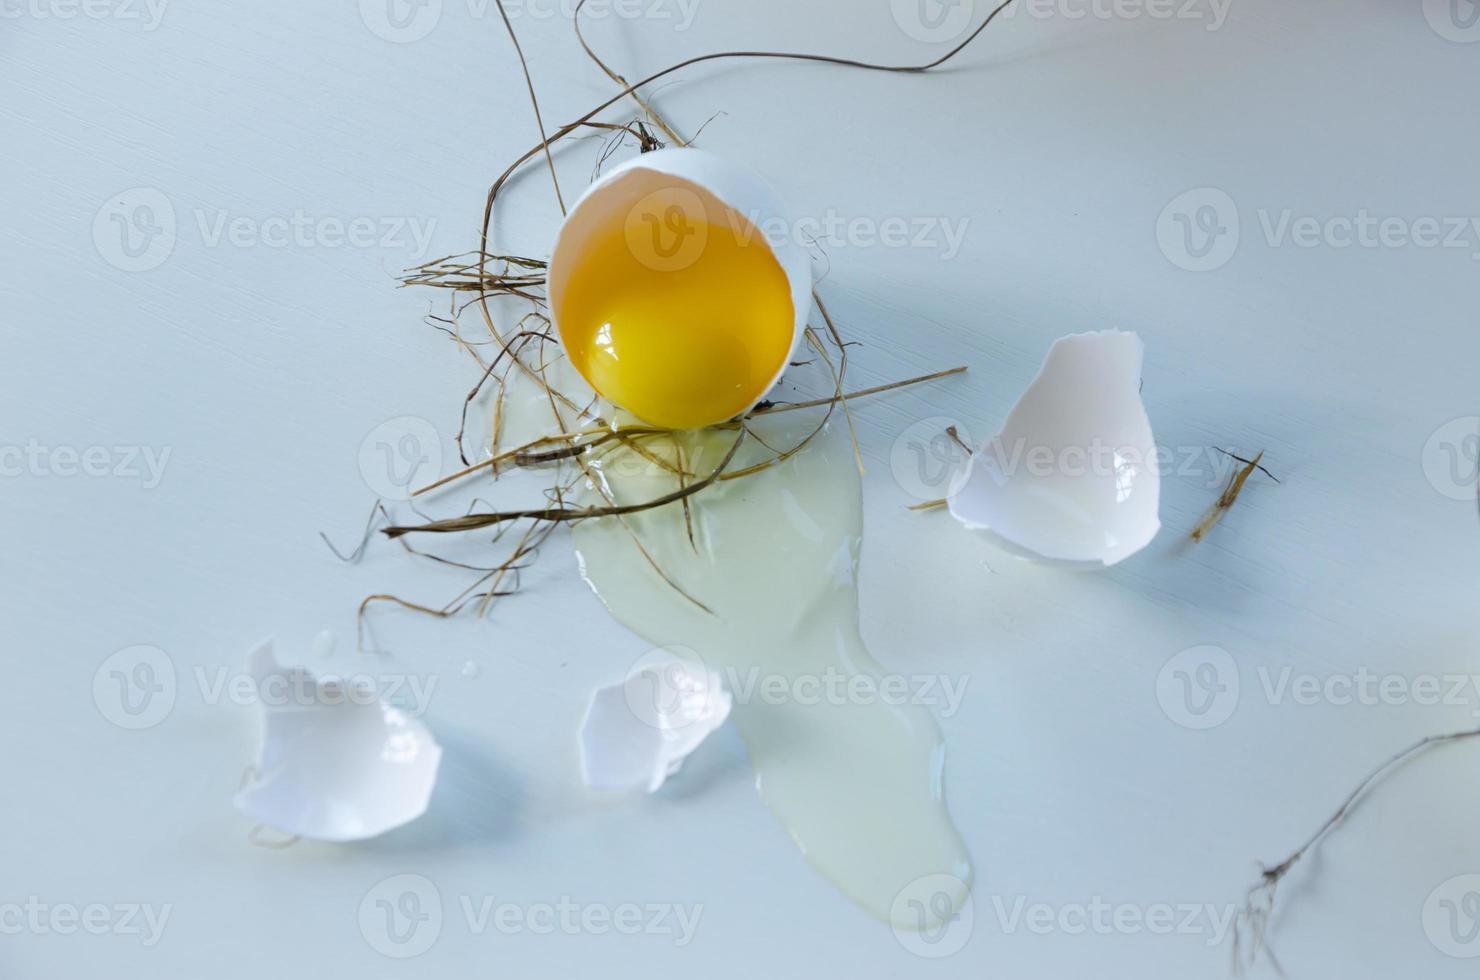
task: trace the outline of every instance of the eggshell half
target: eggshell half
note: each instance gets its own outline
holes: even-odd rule
[[[1001,546],[1020,556],[1083,567],[1112,566],[1147,546],[1159,531],[1159,474],[1154,436],[1140,396],[1143,344],[1135,332],[1105,331],[1066,336],[1053,344],[1036,379],[1019,399],[996,438],[973,454],[970,464],[953,485],[949,497],[949,512],[968,528],[988,532]]]
[[[613,220],[625,220],[634,210],[656,204],[675,204],[687,211],[702,207],[709,222],[727,226],[731,210],[756,227],[756,238],[777,260],[789,282],[794,317],[791,353],[778,366],[773,378],[744,411],[759,403],[776,384],[802,341],[811,309],[813,280],[809,256],[788,235],[769,237],[762,231],[778,218],[787,230],[793,226],[776,194],[757,174],[719,154],[691,148],[669,148],[647,152],[610,170],[588,187],[566,218],[557,237],[547,272],[547,287],[556,335],[560,332],[559,318],[553,314],[571,283],[570,273],[586,241]]]
[[[318,679],[306,669],[280,667],[269,639],[249,654],[248,671],[257,686],[262,714],[262,740],[252,780],[236,796],[236,807],[263,825],[306,839],[337,842],[367,839],[407,823],[425,813],[437,775],[442,751],[425,725],[375,696],[373,691],[331,678]],[[306,698],[292,692],[311,692]]]

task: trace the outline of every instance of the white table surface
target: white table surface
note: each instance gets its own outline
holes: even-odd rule
[[[375,655],[354,652],[355,606],[372,591],[442,600],[463,581],[381,544],[353,567],[334,560],[316,532],[353,543],[374,495],[359,467],[361,445],[383,422],[421,417],[440,433],[446,462],[472,365],[421,319],[442,297],[392,288],[397,269],[472,245],[487,184],[537,136],[508,40],[492,9],[455,0],[393,42],[376,3],[267,3],[5,0],[0,28],[0,410],[7,663],[0,829],[0,976],[25,978],[502,976],[1219,977],[1228,967],[1206,911],[1168,935],[1145,924],[1159,906],[1230,909],[1257,872],[1312,832],[1370,766],[1421,735],[1475,725],[1477,689],[1424,704],[1426,683],[1480,672],[1474,610],[1480,570],[1473,478],[1480,232],[1439,248],[1426,233],[1478,215],[1474,8],[1408,0],[1244,0],[1227,8],[1040,4],[998,24],[947,71],[909,78],[790,63],[706,66],[660,85],[658,103],[689,131],[718,112],[699,142],[763,170],[801,216],[968,222],[959,251],[832,242],[823,293],[853,340],[856,386],[968,363],[967,376],[856,406],[865,459],[864,634],[891,670],[964,678],[969,694],[944,726],[949,804],[979,866],[972,917],[952,957],[917,957],[810,869],[754,795],[740,740],[727,729],[658,797],[609,801],[579,786],[573,736],[587,696],[643,652],[582,585],[564,537],[488,623],[375,614]],[[1164,482],[1163,534],[1148,551],[1104,574],[1077,575],[1015,562],[937,514],[914,514],[890,451],[918,420],[942,416],[985,438],[1001,420],[1056,335],[1117,325],[1146,339],[1145,402],[1166,447],[1263,449],[1282,486],[1260,478],[1204,544],[1184,542],[1223,478],[1206,456]],[[267,633],[291,659],[326,627],[341,635],[331,666],[406,671],[436,685],[426,716],[448,750],[431,813],[365,845],[256,848],[230,800],[254,748],[254,711],[209,691]],[[1436,919],[1479,873],[1480,745],[1435,750],[1392,778],[1284,888],[1275,949],[1295,977],[1471,976],[1480,946]],[[943,49],[906,31],[884,0],[704,0],[685,8],[648,0],[645,18],[608,15],[590,34],[621,70],[637,74],[701,51],[764,46],[915,62]],[[694,935],[475,930],[463,903],[534,908],[566,900],[581,907],[703,906]],[[514,16],[552,126],[610,94],[554,5],[529,4]],[[358,913],[399,874],[422,875],[441,896],[440,931],[417,958],[381,956]],[[164,650],[177,682],[171,711],[143,731],[111,723],[105,660],[139,644]],[[1207,644],[1228,651],[1240,688],[1220,725],[1194,730],[1157,680],[1178,652]],[[538,170],[513,185],[499,245],[543,255],[559,214]],[[1277,234],[1289,218],[1395,218],[1386,235],[1346,248],[1339,223],[1303,241]],[[1240,226],[1201,260],[1180,247],[1176,211],[1229,225],[1231,202]],[[118,225],[143,201],[166,233],[140,258],[121,250]],[[114,907],[169,908],[165,931],[151,944]],[[595,141],[561,155],[568,193],[589,176]],[[92,904],[109,907],[96,935],[55,929]],[[333,229],[359,218],[391,234],[343,245]],[[1341,696],[1361,676],[1389,679],[1378,704]],[[300,215],[301,240],[275,238]]]

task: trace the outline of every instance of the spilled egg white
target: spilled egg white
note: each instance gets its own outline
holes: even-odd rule
[[[682,270],[708,247],[700,235],[674,235],[667,244],[659,239],[676,229],[724,227],[759,246],[778,266],[785,279],[789,310],[777,312],[776,329],[789,332],[786,344],[770,344],[765,358],[755,358],[755,380],[720,416],[673,419],[647,418],[642,420],[667,428],[698,428],[741,415],[759,403],[776,384],[803,339],[811,306],[812,274],[809,256],[786,235],[769,237],[760,229],[791,226],[780,200],[758,175],[724,156],[691,148],[670,148],[648,152],[615,167],[590,185],[569,213],[560,230],[548,265],[547,289],[554,330],[572,365],[599,394],[643,419],[643,412],[603,389],[602,379],[586,369],[573,346],[572,325],[563,321],[562,312],[590,286],[589,265],[583,274],[583,255],[619,227],[644,270],[653,270],[657,284],[664,274]],[[739,350],[724,349],[701,353],[717,362],[754,354],[742,341]]]
[[[962,525],[985,533],[1005,549],[1021,557],[1082,568],[1108,567],[1147,547],[1159,530],[1160,483],[1152,428],[1140,396],[1144,344],[1136,333],[1113,330],[1072,335],[1059,339],[1052,346],[1035,380],[1018,400],[998,435],[974,454],[966,470],[956,478],[949,495],[949,511]]]

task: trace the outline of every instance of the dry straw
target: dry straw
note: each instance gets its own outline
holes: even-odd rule
[[[800,60],[883,72],[922,73],[945,64],[969,46],[1014,0],[1002,0],[960,44],[933,61],[914,65],[885,65],[826,55],[765,51],[728,51],[695,56],[631,84],[599,57],[581,32],[582,0],[575,9],[574,28],[583,51],[621,90],[577,119],[550,132],[545,125],[535,86],[513,25],[499,1],[500,14],[523,73],[541,140],[502,171],[487,193],[477,250],[428,262],[403,274],[402,285],[441,289],[453,293],[450,316],[429,318],[433,326],[449,335],[480,368],[479,380],[464,398],[457,442],[463,467],[415,491],[416,499],[478,476],[496,481],[502,472],[548,468],[555,474],[539,505],[504,509],[473,509],[453,517],[425,519],[415,524],[395,523],[381,506],[372,514],[365,540],[377,528],[419,557],[479,573],[476,580],[446,603],[431,606],[388,594],[371,595],[360,606],[361,617],[376,604],[386,603],[444,618],[472,606],[485,613],[494,599],[517,591],[520,577],[556,525],[582,520],[613,519],[626,528],[635,545],[668,584],[702,608],[655,561],[624,518],[639,512],[678,504],[692,538],[691,499],[719,483],[760,473],[800,453],[840,411],[847,424],[859,470],[863,467],[850,400],[964,372],[964,366],[856,391],[845,390],[849,347],[821,296],[813,295],[821,325],[806,329],[806,342],[829,371],[833,392],[827,397],[792,403],[764,402],[747,415],[711,428],[734,435],[719,464],[701,473],[691,472],[673,434],[659,428],[619,424],[553,383],[549,370],[559,357],[548,310],[545,261],[491,249],[492,220],[498,195],[528,162],[542,157],[562,213],[567,209],[553,160],[553,146],[586,130],[615,136],[600,158],[603,163],[628,136],[636,140],[639,152],[688,143],[639,91],[644,87],[691,66],[726,59]],[[636,504],[618,504],[592,470],[590,462],[612,452],[630,452],[672,474],[674,490]],[[504,559],[487,567],[459,562],[410,547],[405,538],[420,534],[446,535],[492,530],[496,543],[510,527],[526,526]],[[509,449],[500,446],[508,387],[517,380],[534,384],[548,406],[555,431]],[[823,409],[816,424],[794,445],[767,449],[760,460],[732,469],[742,444],[757,436],[749,422],[759,416],[810,408]],[[473,461],[465,444],[469,414],[492,387],[491,444],[478,447],[488,457]],[[625,124],[601,121],[596,118],[631,97],[645,117]],[[498,301],[524,305],[512,329],[500,329],[492,307]],[[459,322],[469,307],[476,310],[488,335],[482,339],[465,338]],[[600,498],[586,505],[568,502],[582,485]],[[363,555],[364,541],[347,560]]]

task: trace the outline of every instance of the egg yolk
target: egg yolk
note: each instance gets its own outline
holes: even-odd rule
[[[795,322],[789,280],[758,229],[733,210],[724,224],[699,219],[635,226],[618,221],[596,229],[573,259],[565,287],[553,310],[564,346],[575,367],[601,396],[654,426],[687,430],[730,420],[755,402],[775,379],[792,348]]]

